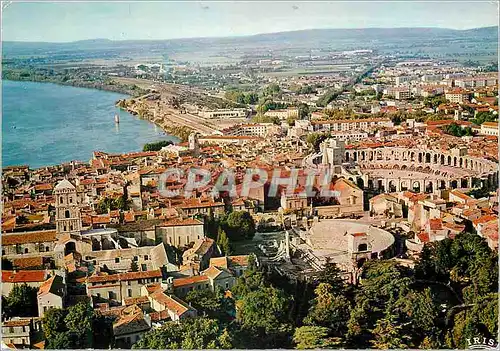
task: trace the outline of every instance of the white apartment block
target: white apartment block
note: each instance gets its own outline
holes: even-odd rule
[[[286,109],[274,110],[269,110],[264,113],[265,116],[272,117],[276,117],[280,119],[281,120],[285,120],[289,118],[298,118],[298,108],[294,107],[290,107]]]
[[[389,128],[394,126],[393,122],[388,118],[369,118],[365,119],[339,120],[311,121],[314,131],[351,131],[360,130],[365,131],[371,128],[380,127],[384,127]]]
[[[470,94],[469,92],[459,88],[455,89],[449,90],[445,92],[445,97],[449,102],[454,103],[462,103],[467,100],[469,99]]]
[[[486,75],[471,77],[467,77],[455,79],[455,86],[462,88],[471,88],[480,87],[493,86],[498,85],[498,78],[495,72],[495,75]]]
[[[330,138],[337,140],[350,141],[359,141],[364,140],[368,138],[368,133],[359,131],[358,132],[354,131],[355,132],[342,132],[332,133],[330,134]]]
[[[395,80],[396,86],[399,86],[406,85],[412,81],[413,79],[413,77],[409,76],[397,76]]]
[[[484,122],[481,126],[480,133],[486,135],[493,135],[499,137],[498,122]]]
[[[202,117],[210,119],[218,119],[239,118],[243,118],[247,117],[248,111],[245,109],[219,109],[215,110],[212,110],[200,111],[199,114]]]
[[[223,131],[224,135],[237,136],[255,136],[264,137],[273,133],[279,132],[280,127],[271,123],[255,123],[253,124],[247,124],[237,125],[227,129]]]

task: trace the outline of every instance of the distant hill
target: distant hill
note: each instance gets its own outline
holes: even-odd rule
[[[497,44],[498,38],[498,26],[463,30],[459,30],[440,28],[375,28],[353,29],[314,29],[262,34],[238,37],[196,38],[157,40],[135,40],[115,41],[107,39],[99,39],[85,40],[65,43],[27,42],[3,42],[3,58],[31,55],[51,55],[64,53],[69,54],[80,52],[93,52],[98,56],[105,52],[107,57],[126,55],[139,56],[148,53],[158,53],[197,52],[205,50],[213,52],[220,51],[225,52],[239,50],[251,52],[256,48],[263,50],[298,49],[334,49],[343,50],[357,48],[376,49],[413,48],[429,46],[429,40],[434,48],[441,46],[451,46],[458,42],[485,42]]]

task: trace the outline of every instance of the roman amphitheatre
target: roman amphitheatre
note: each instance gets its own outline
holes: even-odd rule
[[[353,145],[346,146],[341,142],[333,143],[328,140],[323,144],[320,152],[307,156],[306,165],[315,167],[328,165],[338,170],[337,174],[345,177],[358,184],[361,188],[392,192],[408,190],[419,192],[431,192],[441,189],[465,189],[494,186],[498,181],[498,163],[489,160],[468,155],[466,147],[456,148],[446,151],[438,151],[425,148],[383,147],[357,147]],[[325,158],[325,155],[339,155],[335,158],[331,156]]]

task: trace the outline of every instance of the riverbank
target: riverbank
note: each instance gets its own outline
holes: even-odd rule
[[[123,84],[115,81],[111,78],[94,77],[88,76],[86,78],[76,77],[72,75],[66,75],[59,73],[50,74],[44,71],[32,71],[7,69],[2,72],[2,80],[43,83],[50,83],[59,85],[93,89],[108,91],[123,94],[134,97],[137,97],[145,94],[149,91],[134,84]]]
[[[175,143],[179,142],[179,138],[165,133],[154,124],[131,115],[115,107],[116,101],[126,98],[126,95],[107,91],[67,86],[45,82],[41,83],[35,82],[3,81],[2,166],[29,164],[33,169],[77,160],[84,161],[91,159],[93,151],[102,151],[112,153],[124,153],[140,151],[146,143],[170,140]],[[120,114],[120,123],[116,124],[113,119],[115,114]]]
[[[177,137],[183,142],[187,141],[190,134],[194,132],[195,130],[185,125],[180,124],[172,119],[165,116],[160,118],[158,115],[157,110],[151,110],[149,106],[143,100],[150,98],[155,94],[147,94],[143,96],[135,99],[121,99],[116,102],[116,107],[117,107],[131,114],[155,124],[167,133]]]

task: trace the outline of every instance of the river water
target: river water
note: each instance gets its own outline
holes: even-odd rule
[[[90,161],[93,151],[102,151],[112,153],[120,153],[141,151],[145,143],[163,140],[179,141],[176,137],[166,134],[159,128],[153,124],[116,108],[114,104],[119,99],[126,98],[126,95],[105,91],[44,83],[2,81],[2,165],[29,165],[31,169],[75,160]],[[120,115],[120,124],[114,122],[115,113]]]

